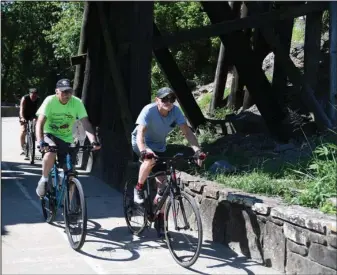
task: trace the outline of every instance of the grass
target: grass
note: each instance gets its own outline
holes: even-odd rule
[[[331,214],[336,214],[336,210],[332,204],[327,199],[331,197],[336,197],[337,169],[337,163],[336,159],[337,151],[337,145],[330,143],[323,143],[317,147],[309,158],[304,158],[295,163],[285,162],[281,160],[257,158],[242,154],[232,157],[221,155],[210,157],[205,165],[205,171],[206,171],[215,160],[224,159],[233,165],[239,167],[246,164],[244,169],[240,173],[229,175],[223,174],[211,175],[206,172],[203,175],[208,178],[224,185],[227,187],[240,189],[247,192],[264,195],[273,196],[280,196],[288,203],[319,209],[323,212]]]
[[[286,180],[282,181],[272,177],[266,173],[264,173],[256,169],[255,171],[238,175],[224,176],[226,175],[218,175],[214,177],[214,180],[218,182],[223,184],[228,187],[240,189],[251,193],[267,195],[272,196],[281,196],[283,197],[288,196],[293,192],[292,190],[299,188],[302,184],[295,181],[290,180]]]
[[[291,202],[294,203],[310,207],[319,208],[323,211],[330,211],[329,202],[326,202],[328,198],[337,196],[336,187],[337,189],[337,146],[332,143],[321,143],[314,151],[310,162],[307,167],[299,167],[299,169],[292,169],[293,174],[306,182],[306,187],[299,196],[292,198]]]
[[[233,113],[233,110],[230,109],[225,107],[223,108],[218,108],[211,114],[209,113],[209,109],[212,98],[213,93],[207,93],[202,96],[201,97],[199,101],[197,102],[203,114],[211,118],[216,119],[225,119],[226,116]],[[230,88],[226,88],[224,91],[224,98],[226,98],[230,93]]]
[[[301,22],[302,20],[298,18],[294,20],[294,22],[292,34],[292,43],[304,43],[305,35],[305,24],[302,24]]]
[[[251,193],[272,196],[280,196],[287,204],[295,204],[307,207],[319,209],[325,213],[332,214],[336,214],[336,208],[327,199],[331,197],[336,197],[337,179],[337,132],[324,139],[315,139],[307,140],[307,144],[313,144],[311,148],[311,155],[300,155],[296,158],[285,160],[281,157],[277,157],[273,154],[266,152],[259,156],[255,151],[250,151],[238,146],[230,146],[225,150],[225,142],[218,144],[217,143],[222,137],[214,131],[210,125],[206,125],[199,128],[198,141],[207,151],[211,151],[209,156],[204,163],[204,170],[200,172],[202,176],[231,188],[236,188]],[[211,175],[208,171],[209,167],[217,160],[226,160],[232,165],[239,168],[237,173],[229,175],[223,174]],[[168,136],[168,144],[189,145],[180,130],[177,128]],[[207,93],[202,96],[198,102],[199,105],[204,114],[208,114],[209,105],[212,97],[212,93]],[[227,114],[232,113],[232,111],[225,108],[218,109],[212,114],[213,118],[224,119]]]
[[[319,209],[325,213],[332,214],[336,214],[336,209],[327,199],[331,197],[336,197],[337,171],[337,132],[325,138],[307,140],[307,144],[311,144],[311,155],[303,154],[289,160],[285,160],[281,157],[275,157],[274,154],[266,152],[259,156],[254,149],[250,151],[239,146],[229,146],[224,152],[225,141],[217,143],[222,137],[215,133],[209,125],[200,127],[200,132],[198,135],[198,141],[204,147],[206,151],[211,150],[210,155],[206,160],[204,170],[201,174],[205,177],[231,188],[236,188],[247,192],[252,193],[270,196],[280,196],[287,204],[295,204],[307,207]],[[239,172],[231,175],[225,174],[212,175],[207,172],[210,166],[217,160],[226,160],[232,165],[238,168]],[[188,143],[179,130],[174,130],[169,137],[169,143],[184,145]],[[201,109],[207,109],[211,98],[211,94],[206,94],[199,102]]]

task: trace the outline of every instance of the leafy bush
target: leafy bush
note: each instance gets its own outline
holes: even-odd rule
[[[337,152],[337,145],[330,143],[323,143],[314,150],[312,159],[308,167],[304,171],[298,170],[294,170],[292,171],[298,175],[307,182],[306,188],[300,196],[293,198],[292,202],[302,205],[310,207],[320,208],[324,210],[328,209],[326,203],[327,205],[327,198],[333,197],[337,197],[336,187],[337,189],[337,162],[336,158]]]

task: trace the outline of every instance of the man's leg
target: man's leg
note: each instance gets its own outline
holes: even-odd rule
[[[46,152],[43,158],[42,165],[42,176],[38,183],[36,190],[37,195],[41,197],[45,195],[45,185],[48,180],[48,177],[49,173],[53,166],[55,162],[56,157],[56,153],[52,152]],[[57,146],[51,135],[45,135],[43,140],[51,146]]]
[[[20,155],[24,155],[25,154],[24,149],[25,143],[26,131],[26,127],[25,123],[20,122],[20,145],[21,150]]]
[[[145,159],[141,164],[139,169],[138,176],[138,182],[135,188],[134,189],[134,202],[138,203],[140,204],[144,202],[144,193],[143,188],[144,184],[152,169],[155,163],[155,159]],[[140,152],[137,146],[138,145],[133,145],[133,150],[135,154],[139,157],[140,157]],[[152,151],[148,148],[146,149],[150,152]]]
[[[166,174],[163,174],[156,177],[157,193],[154,199],[154,204],[157,204],[161,198],[167,184],[167,178]],[[164,203],[157,218],[154,225],[156,230],[157,230],[158,237],[163,237],[164,235],[164,212],[166,203]],[[155,173],[161,171],[166,171],[166,164],[158,164],[152,169],[153,173]],[[156,152],[154,153],[160,157],[165,157],[167,156],[165,152]]]
[[[48,179],[49,172],[50,172],[55,162],[56,157],[56,153],[52,152],[46,152],[44,156],[42,166],[42,175],[43,177]]]
[[[143,203],[144,201],[143,187],[145,182],[151,171],[155,163],[155,160],[151,159],[147,159],[143,161],[139,169],[138,182],[134,190],[134,201],[137,203]]]

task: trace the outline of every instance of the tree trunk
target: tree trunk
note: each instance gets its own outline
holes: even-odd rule
[[[223,96],[227,80],[229,58],[227,57],[226,59],[225,46],[221,42],[218,60],[215,77],[214,84],[214,88],[211,102],[209,110],[210,113],[213,113],[216,108],[220,107],[220,105],[223,99]]]
[[[270,84],[262,70],[262,67],[251,48],[250,41],[242,32],[233,32],[226,37],[222,35],[220,36],[222,43],[228,43],[229,50],[231,50],[233,62],[249,91],[253,96],[258,108],[273,136],[282,142],[288,142],[289,138],[289,132],[285,128],[283,122],[286,117],[286,115],[280,107],[275,101],[271,94],[271,88]],[[223,21],[226,19],[233,20],[235,16],[232,12],[228,4],[224,2],[202,2],[205,11],[208,15],[212,24],[215,24]]]
[[[287,101],[285,92],[287,87],[287,74],[285,74],[282,68],[282,63],[280,55],[276,54],[274,58],[274,67],[272,81],[272,85],[273,93],[276,99],[277,99],[281,106],[285,107]],[[285,53],[288,55],[290,54],[291,39],[292,35],[294,19],[288,19],[286,20],[281,20],[275,24],[275,30],[279,37]],[[291,8],[288,2],[283,2],[282,5],[284,7]],[[281,6],[281,4],[278,5]]]
[[[317,101],[314,95],[314,92],[309,84],[305,82],[305,80],[302,76],[300,72],[294,64],[288,55],[284,52],[281,44],[278,37],[270,26],[266,26],[261,29],[263,35],[268,42],[273,48],[274,53],[280,55],[280,62],[282,62],[282,66],[283,70],[287,73],[290,80],[295,86],[301,87],[301,91],[300,95],[302,100],[309,110],[314,113],[316,122],[318,127],[323,130],[332,126],[331,122],[322,108]],[[259,12],[259,7],[254,2],[250,2],[247,6],[256,12]]]
[[[317,12],[306,15],[305,30],[304,58],[304,77],[306,82],[312,87],[315,92],[317,88],[318,76],[319,63],[321,54],[320,49],[321,40],[322,20],[322,12]],[[327,110],[328,104],[328,97],[316,91],[315,97],[322,99],[321,104],[324,109]]]
[[[227,107],[234,110],[238,110],[243,104],[244,98],[244,84],[242,78],[240,78],[237,70],[234,65],[233,68],[232,72],[233,76],[233,79],[231,87],[231,91],[227,102]],[[244,2],[241,6],[240,13],[240,18],[243,18],[247,16],[248,12],[248,10]],[[243,31],[247,37],[249,37],[251,33],[250,29],[247,29]]]
[[[89,8],[89,3],[91,2],[85,2],[81,29],[79,46],[78,51],[78,55],[86,53],[87,49],[87,30],[88,26]],[[74,95],[80,98],[81,98],[82,94],[82,89],[83,85],[84,75],[85,64],[78,64],[80,65],[76,65],[76,69],[75,71],[73,87],[74,91]]]
[[[115,87],[115,91],[116,99],[120,108],[120,117],[122,121],[124,128],[124,136],[125,136],[130,149],[131,151],[131,138],[130,134],[132,131],[133,122],[127,98],[127,93],[124,84],[123,78],[121,74],[121,70],[119,65],[117,61],[115,48],[112,42],[111,35],[103,7],[103,3],[97,2],[99,12],[99,16],[103,33],[107,55],[109,63],[109,67],[112,79]]]

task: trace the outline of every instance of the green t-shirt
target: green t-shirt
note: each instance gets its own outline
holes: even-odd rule
[[[48,133],[53,135],[69,143],[73,143],[73,137],[72,130],[76,119],[82,119],[83,117],[87,117],[87,113],[83,103],[78,97],[72,96],[68,103],[64,105],[60,103],[60,102],[56,95],[51,95],[46,98],[38,110],[36,114],[46,116],[46,121],[44,125],[44,133]]]

